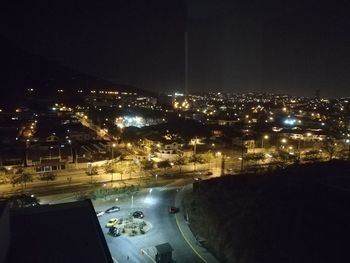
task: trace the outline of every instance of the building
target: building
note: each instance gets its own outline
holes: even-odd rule
[[[155,247],[157,251],[156,258],[155,258],[157,263],[173,263],[172,256],[173,249],[169,243],[162,243],[164,244],[156,245]]]
[[[26,152],[26,165],[34,168],[34,172],[44,172],[57,171],[66,169],[68,165],[73,163],[73,153],[71,145],[68,143],[62,144],[64,143],[52,142],[44,142],[42,143],[38,143],[30,145]]]
[[[6,258],[6,255],[10,245],[10,221],[9,210],[9,206],[7,202],[0,202],[0,237],[1,235],[0,242],[0,263],[4,263]]]
[[[11,263],[14,262],[42,263],[53,262],[91,262],[112,263],[113,261],[92,204],[90,200],[54,205],[35,206],[24,208],[9,208],[7,203],[0,203],[0,263],[5,262]]]

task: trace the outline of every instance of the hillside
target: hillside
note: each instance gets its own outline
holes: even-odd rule
[[[43,57],[26,51],[16,46],[5,38],[0,37],[0,65],[1,69],[0,78],[0,84],[2,92],[2,96],[0,96],[0,104],[5,106],[15,104],[19,101],[27,98],[28,94],[27,90],[31,88],[34,89],[34,96],[42,98],[49,98],[57,96],[57,89],[63,89],[65,98],[72,98],[71,94],[77,94],[77,90],[100,90],[107,89],[111,90],[115,89],[120,91],[135,92],[142,94],[146,92],[128,85],[120,85],[109,82],[90,75],[83,74],[62,65],[57,62],[51,61]]]
[[[349,262],[350,254],[348,247],[350,240],[350,212],[349,208],[350,200],[350,164],[343,162],[324,163],[294,167],[264,175],[252,175],[230,176],[197,183],[194,187],[194,191],[186,199],[185,205],[189,214],[190,226],[193,232],[206,239],[205,245],[223,262],[251,263],[260,262]]]

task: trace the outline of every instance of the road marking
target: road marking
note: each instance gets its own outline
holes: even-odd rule
[[[156,261],[149,255],[147,254],[149,253],[145,253],[147,252],[143,249],[141,249],[142,254],[147,255],[145,256],[149,257],[152,262],[156,263]]]
[[[177,214],[176,213],[175,217],[177,225],[183,237],[188,244],[192,249],[198,256],[203,262],[207,263],[207,262],[195,249],[188,240],[184,234],[178,222]]]

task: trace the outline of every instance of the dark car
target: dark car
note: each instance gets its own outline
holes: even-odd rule
[[[114,227],[110,227],[108,233],[109,234],[115,237],[120,236],[120,229],[116,227],[112,226]]]
[[[135,218],[142,218],[140,219],[144,218],[144,215],[142,211],[136,211],[131,215]]]
[[[208,171],[207,170],[206,175],[212,175],[214,174],[210,171]]]
[[[116,206],[114,206],[110,208],[105,211],[107,213],[111,213],[120,211],[120,207]]]
[[[174,214],[179,212],[179,208],[172,206],[168,208],[170,209],[168,210],[170,214]]]

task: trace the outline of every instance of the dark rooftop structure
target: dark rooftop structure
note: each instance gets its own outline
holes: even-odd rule
[[[169,263],[173,262],[172,257],[172,255],[173,249],[169,243],[162,243],[164,244],[156,245],[155,247],[157,251],[156,260],[157,263]]]
[[[6,251],[7,251],[10,244],[10,231],[9,212],[9,206],[7,202],[0,201],[0,251],[0,263],[6,262],[5,261],[6,255]]]
[[[37,263],[44,262],[113,262],[113,261],[94,211],[92,204],[90,200],[69,203],[53,205],[40,206],[10,210],[10,224],[11,228],[10,235],[10,245],[7,252],[6,262],[33,262]],[[4,249],[1,246],[0,251]]]

